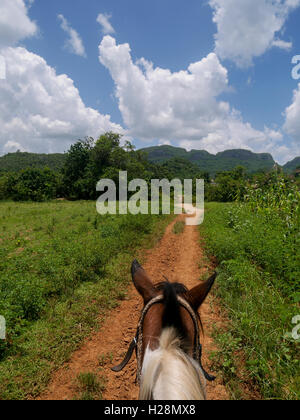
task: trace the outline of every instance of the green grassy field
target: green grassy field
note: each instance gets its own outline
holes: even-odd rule
[[[233,399],[247,398],[254,395],[258,398],[269,399],[300,399],[300,376],[299,343],[291,337],[291,332],[295,326],[292,322],[293,317],[300,314],[299,302],[300,280],[299,239],[299,226],[287,233],[286,220],[281,218],[274,212],[255,212],[245,205],[210,203],[206,205],[205,222],[200,229],[208,256],[214,256],[217,260],[219,275],[216,283],[215,294],[218,298],[223,312],[231,320],[226,331],[216,331],[215,336],[221,350],[212,356],[218,370],[222,370]]]
[[[130,279],[130,264],[137,250],[152,247],[161,235],[172,216],[97,215],[94,202],[53,201],[48,203],[24,203],[0,202],[0,314],[7,320],[7,342],[0,342],[0,399],[15,399],[34,398],[45,388],[54,370],[63,364],[94,328],[100,327],[108,312],[124,299]],[[211,355],[216,369],[222,372],[233,399],[243,399],[251,397],[270,399],[299,399],[300,380],[299,345],[291,336],[293,316],[300,314],[299,303],[299,238],[297,226],[289,221],[290,230],[287,235],[287,221],[273,212],[258,213],[246,205],[210,203],[206,205],[205,222],[199,229],[208,256],[216,258],[219,274],[214,291],[224,315],[230,320],[226,330],[216,330],[214,335],[220,350]],[[83,399],[98,399],[105,385],[105,379],[99,383],[90,375],[78,378],[78,396]],[[184,226],[181,222],[174,224],[174,233],[180,233]]]
[[[0,399],[20,399],[37,396],[49,381],[52,371],[63,363],[80,344],[93,328],[99,327],[102,318],[126,296],[126,288],[130,279],[130,264],[138,248],[152,246],[162,233],[170,218],[165,216],[130,215],[118,216],[109,215],[101,216],[97,214],[94,202],[78,202],[57,201],[46,203],[22,203],[0,202],[0,314],[6,318],[7,326],[7,342],[0,342]]]

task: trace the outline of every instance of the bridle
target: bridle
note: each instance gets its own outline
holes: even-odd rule
[[[137,364],[137,383],[140,384],[142,368],[142,355],[143,333],[143,326],[145,317],[151,307],[156,304],[163,303],[164,299],[164,295],[159,295],[148,302],[142,311],[140,319],[138,324],[136,336],[132,341],[127,352],[125,357],[121,363],[117,366],[113,367],[111,370],[115,372],[119,372],[124,369],[129,362],[132,356],[134,350],[136,350]],[[200,343],[200,331],[198,318],[195,312],[190,305],[183,297],[177,296],[178,301],[181,306],[187,310],[193,320],[195,332],[194,338],[193,349],[193,359],[198,362],[202,370],[205,377],[208,381],[213,381],[217,378],[207,373],[202,364],[202,346]]]

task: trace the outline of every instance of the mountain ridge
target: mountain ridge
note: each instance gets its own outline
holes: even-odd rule
[[[288,162],[284,165],[284,168],[287,173],[291,173],[295,171],[296,169],[300,168],[300,157],[297,157],[292,160]]]
[[[0,156],[0,171],[6,172],[8,171],[17,172],[24,169],[30,168],[34,168],[41,169],[47,167],[55,171],[59,171],[63,166],[66,158],[66,154],[60,153],[47,154],[43,154],[24,152],[19,152],[9,153],[3,156]]]
[[[184,158],[190,162],[198,165],[201,171],[206,171],[211,174],[215,174],[220,171],[231,170],[240,165],[245,167],[248,172],[256,172],[262,170],[270,170],[277,164],[270,153],[255,153],[245,149],[232,149],[219,152],[214,155],[204,150],[195,150],[187,151],[186,149],[165,145],[163,146],[155,146],[141,149],[139,149],[147,154],[149,161],[159,164],[162,164],[171,159],[178,158]]]
[[[212,176],[221,171],[231,170],[240,165],[245,167],[247,172],[251,173],[263,170],[270,170],[277,164],[270,153],[255,153],[245,149],[231,149],[212,154],[204,150],[200,150],[192,149],[190,152],[183,148],[175,147],[167,145],[155,146],[139,149],[139,151],[145,152],[150,162],[158,164],[163,164],[172,159],[180,158],[198,166],[201,172],[209,172]],[[67,154],[63,153],[42,154],[23,152],[16,152],[0,156],[0,172],[17,171],[28,168],[41,168],[48,167],[53,170],[58,171],[63,167]],[[297,157],[282,166],[283,170],[288,173],[293,173],[300,165],[300,157]]]

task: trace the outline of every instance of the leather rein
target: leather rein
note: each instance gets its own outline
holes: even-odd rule
[[[164,298],[161,294],[150,301],[144,308],[141,315],[140,320],[138,324],[136,336],[132,341],[127,352],[125,357],[121,363],[117,366],[110,369],[115,372],[119,372],[123,370],[129,362],[133,353],[136,349],[137,365],[137,380],[138,384],[140,384],[142,368],[142,354],[143,332],[143,325],[145,317],[149,309],[154,305],[160,303],[164,302]],[[193,351],[193,359],[198,362],[207,381],[214,381],[217,377],[211,375],[203,368],[202,361],[202,346],[200,343],[200,332],[198,319],[196,314],[187,301],[179,296],[177,298],[180,305],[186,309],[189,313],[193,321],[195,330],[194,342]]]

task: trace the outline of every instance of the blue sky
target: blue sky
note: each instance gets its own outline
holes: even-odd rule
[[[45,7],[45,1],[36,0],[30,11],[30,17],[39,23],[40,35],[23,43],[30,50],[44,57],[50,65],[56,68],[58,73],[65,73],[72,78],[87,106],[91,106],[111,115],[113,120],[121,124],[122,118],[112,94],[114,90],[114,84],[107,69],[99,64],[98,55],[98,46],[103,36],[100,25],[95,21],[99,13],[112,15],[111,22],[116,32],[115,36],[119,43],[129,43],[135,58],[145,57],[157,66],[175,71],[179,71],[186,68],[190,63],[198,60],[213,50],[213,41],[214,27],[211,8],[204,2],[191,0],[188,9],[185,2],[176,0],[168,1],[155,0],[150,2],[138,0],[123,1],[119,0],[106,1],[92,0],[50,0]],[[62,46],[65,41],[65,34],[59,27],[57,15],[62,13],[82,37],[87,52],[88,60],[83,59],[75,55],[67,54]]]
[[[87,135],[97,136],[103,131],[112,129],[121,133],[138,147],[160,144],[170,144],[188,148],[205,149],[212,153],[232,148],[247,148],[256,152],[270,152],[281,164],[300,154],[300,84],[291,77],[293,55],[300,55],[300,0],[188,0],[154,0],[150,2],[138,0],[50,0],[2,0],[5,18],[0,18],[0,54],[6,61],[6,80],[0,80],[0,132],[0,154],[17,149],[44,152],[63,152],[78,138]],[[113,30],[106,30],[97,20],[99,14],[105,15]],[[76,31],[77,50],[71,42],[66,46],[71,30]],[[142,58],[145,64],[136,61]]]

